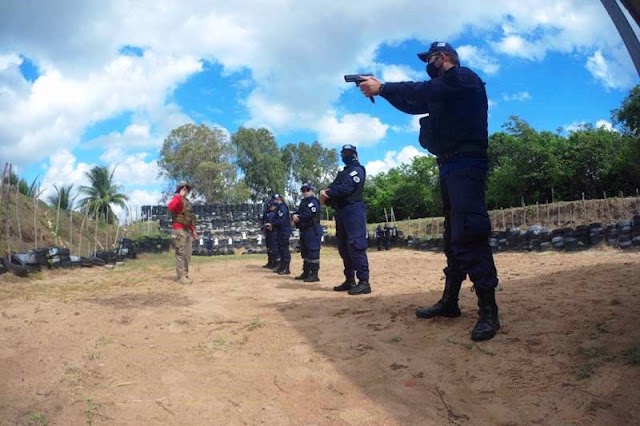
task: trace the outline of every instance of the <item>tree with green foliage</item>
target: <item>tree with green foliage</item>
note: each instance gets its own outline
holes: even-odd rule
[[[50,206],[55,208],[59,208],[64,211],[71,211],[73,208],[73,204],[75,200],[75,197],[71,198],[71,192],[74,185],[70,184],[71,185],[63,185],[59,188],[55,185],[53,186],[56,192],[55,194],[52,194],[47,197],[47,201]]]
[[[112,205],[120,207],[128,214],[128,207],[126,202],[129,200],[128,196],[119,192],[121,188],[113,182],[113,178],[115,167],[110,173],[106,166],[95,166],[84,174],[90,182],[90,186],[80,186],[79,190],[81,194],[86,196],[79,201],[79,206],[83,211],[87,211],[90,217],[95,217],[108,223],[115,223],[117,218],[112,209]]]
[[[291,143],[286,145],[282,148],[282,158],[286,172],[286,191],[290,196],[295,197],[299,194],[300,186],[304,183],[310,183],[318,190],[330,184],[337,173],[339,169],[338,162],[338,155],[335,149],[327,148],[323,147],[318,141],[309,144],[302,142],[295,144]]]
[[[530,204],[540,200],[551,200],[552,192],[562,168],[557,156],[557,150],[562,144],[562,138],[559,134],[548,132],[538,132],[522,119],[512,116],[503,126],[504,131],[495,133],[490,136],[488,152],[489,160],[489,171],[487,193],[487,201],[489,208],[510,207],[520,205],[523,201]]]
[[[5,176],[5,183],[15,186],[17,185],[18,192],[21,194],[31,198],[35,197],[37,192],[38,186],[38,178],[37,176],[30,185],[25,178],[20,178],[15,172],[11,172],[7,179]]]
[[[438,167],[434,157],[430,156],[415,157],[410,164],[405,164],[369,178],[365,187],[365,200],[367,204],[368,222],[381,222],[385,220],[385,209],[389,215],[392,209],[397,220],[431,216],[440,214],[439,178]]]
[[[231,141],[235,151],[237,167],[242,171],[244,183],[250,189],[252,200],[261,201],[275,193],[280,193],[284,192],[285,174],[285,166],[282,160],[282,156],[275,139],[269,130],[263,128],[255,129],[242,127],[232,136]]]
[[[218,127],[210,128],[205,125],[187,124],[172,130],[164,141],[159,160],[160,176],[168,179],[173,183],[167,192],[171,194],[175,184],[181,181],[189,182],[192,186],[193,194],[197,197],[202,197],[207,203],[228,202],[242,197],[243,186],[238,184],[236,177],[236,168],[233,161],[233,150],[226,132]]]
[[[614,123],[621,125],[624,131],[636,137],[640,137],[640,85],[636,85],[630,92],[627,97],[623,100],[622,104],[619,108],[612,111],[612,116]]]

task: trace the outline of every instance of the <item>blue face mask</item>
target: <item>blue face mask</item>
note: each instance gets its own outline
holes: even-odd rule
[[[351,155],[341,155],[341,159],[344,164],[347,165],[351,164],[356,158],[354,154],[349,154]]]

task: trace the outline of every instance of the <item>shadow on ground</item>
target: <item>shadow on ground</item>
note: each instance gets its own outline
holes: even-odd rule
[[[340,372],[358,386],[367,397],[376,401],[401,424],[489,424],[508,425],[533,424],[640,424],[640,396],[636,388],[640,380],[640,332],[637,325],[640,314],[640,264],[604,264],[504,282],[504,290],[498,293],[502,327],[498,336],[489,342],[473,343],[468,336],[476,321],[476,299],[466,283],[461,295],[463,317],[456,319],[417,320],[413,314],[418,305],[435,302],[439,297],[439,292],[390,295],[380,293],[358,297],[342,296],[303,298],[272,306],[303,335],[319,354],[332,362]],[[306,285],[303,289],[327,291],[330,287],[323,285]],[[301,288],[298,284],[282,283],[280,288]]]

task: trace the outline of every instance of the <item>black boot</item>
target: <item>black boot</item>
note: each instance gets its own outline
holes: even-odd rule
[[[318,272],[319,270],[319,263],[309,263],[309,275],[302,281],[307,282],[318,282],[319,280]]]
[[[283,266],[282,267],[281,269],[277,271],[279,275],[289,275],[291,274],[290,269],[290,263],[288,262],[281,262]]]
[[[269,268],[273,266],[273,259],[271,255],[269,255],[267,264],[263,265],[263,268]]]
[[[415,313],[418,318],[430,318],[438,316],[448,317],[452,318],[461,316],[461,312],[458,305],[458,297],[462,282],[458,280],[453,280],[447,277],[445,284],[445,286],[442,298],[438,302],[432,306],[419,308]]]
[[[360,280],[357,285],[348,290],[348,294],[351,295],[356,295],[367,294],[371,293],[371,288],[369,282],[367,281]]]
[[[309,275],[309,262],[305,261],[303,261],[303,270],[301,274],[301,275],[295,277],[294,279],[297,280],[305,280]]]
[[[352,277],[351,279],[347,279],[341,284],[332,288],[335,291],[347,291],[356,286],[355,280]]]
[[[486,289],[476,288],[476,293],[478,298],[479,314],[479,319],[471,333],[471,340],[478,341],[489,340],[495,336],[500,327],[498,316],[498,308],[495,299],[495,289]]]
[[[278,272],[278,270],[280,267],[282,262],[278,259],[274,259],[272,266],[268,269],[270,269],[275,272]]]

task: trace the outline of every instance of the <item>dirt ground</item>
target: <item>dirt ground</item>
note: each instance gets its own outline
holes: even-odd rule
[[[496,258],[503,290],[498,293],[502,330],[492,341],[474,344],[467,337],[476,320],[475,296],[466,282],[461,297],[463,316],[457,319],[417,320],[413,312],[418,306],[435,302],[441,294],[443,255],[409,251],[370,252],[373,294],[356,297],[331,291],[342,279],[340,260],[335,250],[324,248],[320,283],[304,284],[262,269],[265,258],[258,255],[194,259],[191,274],[195,282],[187,287],[174,284],[171,255],[149,255],[110,270],[98,268],[48,272],[28,280],[6,275],[0,276],[0,425],[395,425],[640,425],[640,327],[640,254],[601,249],[573,254],[499,254]],[[297,275],[302,263],[296,254],[292,268]]]

